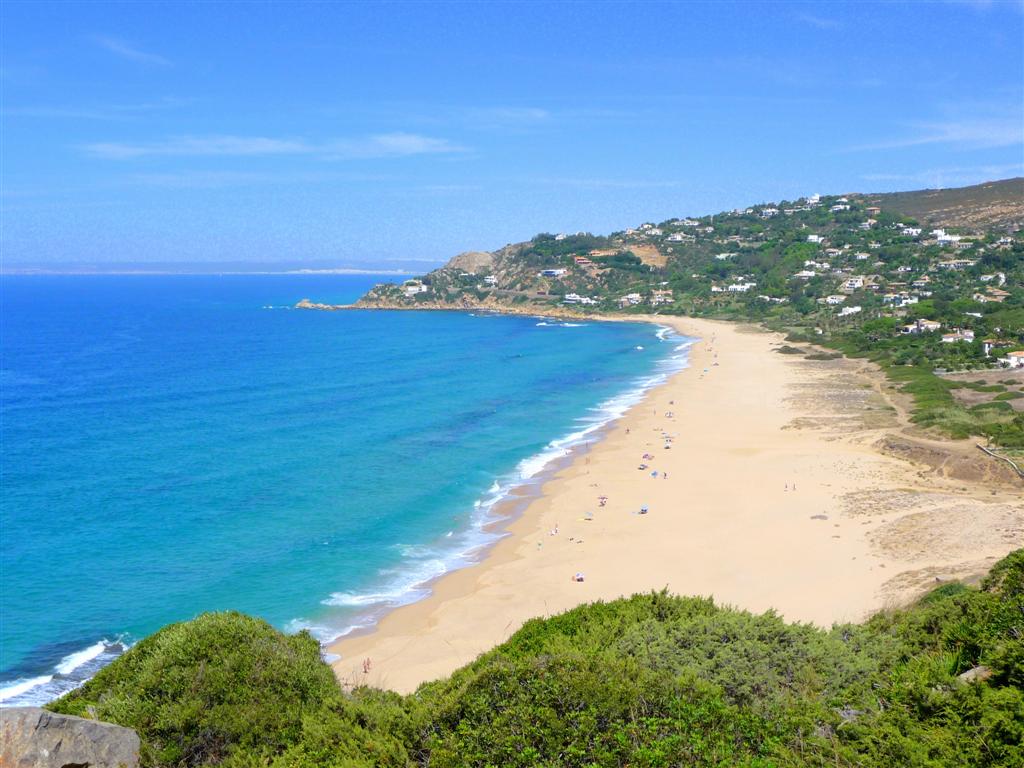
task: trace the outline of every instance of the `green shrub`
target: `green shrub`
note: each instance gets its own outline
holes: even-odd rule
[[[193,621],[169,626],[138,644],[84,686],[50,706],[57,711],[96,717],[136,728],[143,741],[143,764],[171,768],[220,764],[233,768],[368,768],[372,766],[546,766],[550,768],[709,766],[920,766],[1024,766],[1024,549],[996,563],[978,589],[957,583],[943,584],[906,609],[882,612],[860,625],[838,625],[829,630],[786,622],[773,612],[757,615],[715,605],[711,599],[674,597],[664,591],[582,606],[549,619],[529,621],[506,642],[444,679],[428,683],[406,697],[367,688],[343,694],[309,635],[286,637],[259,620],[232,613],[206,614]],[[981,664],[992,671],[989,678],[967,684],[957,676]]]
[[[146,747],[142,758],[146,764],[199,766],[231,761],[266,760],[303,741],[308,726],[346,731],[344,744],[353,759],[366,754],[364,748],[371,739],[350,716],[351,704],[344,698],[330,668],[321,661],[319,643],[306,633],[290,636],[279,633],[265,622],[235,612],[204,614],[189,622],[170,625],[142,641],[80,688],[51,705],[54,711],[112,721],[136,729]]]

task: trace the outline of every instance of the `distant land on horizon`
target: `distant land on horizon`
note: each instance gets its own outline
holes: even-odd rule
[[[418,275],[439,268],[446,263],[446,259],[385,259],[361,262],[349,259],[340,263],[322,260],[312,261],[120,261],[0,262],[0,274],[65,274],[69,275],[130,274],[339,274]],[[950,225],[996,224],[1017,214],[1017,202],[1024,199],[1024,177],[1013,177],[962,187],[881,192],[844,192],[898,213],[918,218],[927,223],[941,220]],[[708,216],[713,211],[687,215]],[[574,231],[571,226],[563,231]],[[771,201],[778,205],[784,201]]]
[[[440,266],[443,262],[439,260],[385,260],[365,263],[299,262],[295,261],[277,262],[250,262],[240,261],[174,261],[134,262],[123,261],[101,262],[16,262],[0,264],[0,274],[7,275],[214,275],[221,274],[254,275],[344,274],[397,275],[414,274]]]

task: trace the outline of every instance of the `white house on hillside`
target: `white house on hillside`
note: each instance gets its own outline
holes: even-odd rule
[[[999,359],[998,362],[1006,367],[1013,368],[1024,368],[1024,350],[1011,351],[1004,357]]]
[[[973,330],[967,329],[958,329],[953,332],[942,336],[941,341],[945,343],[966,342],[973,342],[975,337]]]

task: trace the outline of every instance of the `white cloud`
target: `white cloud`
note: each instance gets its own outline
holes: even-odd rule
[[[466,149],[447,140],[410,133],[397,132],[352,139],[341,139],[323,143],[314,143],[304,139],[236,136],[228,135],[175,137],[161,141],[145,143],[101,142],[84,145],[83,149],[88,154],[99,158],[121,160],[160,156],[195,157],[249,157],[287,155],[309,155],[331,160],[342,159],[401,157],[429,154],[442,154],[462,152]]]
[[[546,109],[535,107],[496,106],[488,107],[472,107],[464,109],[463,114],[455,114],[454,119],[460,122],[473,124],[483,128],[509,128],[514,129],[530,127],[545,123],[552,119],[552,114]]]
[[[165,66],[170,66],[171,62],[162,56],[144,51],[122,40],[107,36],[98,36],[93,39],[97,44],[112,53],[126,59],[147,64]]]
[[[447,140],[410,133],[394,132],[356,139],[336,141],[323,147],[329,159],[399,157],[428,154],[446,154],[463,152],[467,149]]]
[[[970,9],[979,14],[985,14],[995,11],[1009,10],[1017,13],[1024,14],[1024,0],[942,0],[947,6],[957,6]]]
[[[1024,175],[1024,163],[1012,163],[1008,164],[997,164],[935,168],[909,173],[868,173],[861,176],[863,180],[870,182],[887,182],[922,187],[939,188],[960,186]]]
[[[314,151],[311,146],[301,141],[258,137],[216,136],[198,137],[184,136],[153,143],[143,144],[104,142],[89,144],[84,147],[85,151],[93,156],[110,159],[130,159],[148,156],[252,156],[308,153]]]
[[[525,178],[524,183],[548,186],[584,189],[633,189],[656,188],[672,188],[681,186],[683,182],[668,180],[622,179],[606,178],[549,177],[548,177]]]
[[[1007,118],[979,118],[952,120],[941,122],[927,122],[911,124],[912,132],[902,137],[849,148],[849,151],[859,151],[906,148],[931,145],[948,145],[963,149],[983,149],[1016,146],[1024,144],[1024,124],[1018,116]]]
[[[72,105],[44,105],[5,107],[2,111],[3,117],[21,117],[49,119],[127,120],[151,113],[179,108],[191,103],[191,100],[169,97],[153,101],[133,104],[117,104],[84,106]]]
[[[381,174],[357,173],[332,170],[241,171],[231,170],[187,169],[170,171],[132,173],[114,180],[112,184],[177,189],[205,189],[235,187],[271,186],[351,183],[366,183],[370,184],[395,181],[392,176]]]
[[[128,178],[128,183],[140,185],[175,189],[218,188],[236,186],[246,186],[256,184],[271,183],[275,180],[273,176],[258,173],[225,171],[183,171],[181,172],[138,174]]]
[[[796,16],[797,20],[815,27],[819,29],[839,29],[841,26],[840,22],[834,19],[805,13],[801,13]]]

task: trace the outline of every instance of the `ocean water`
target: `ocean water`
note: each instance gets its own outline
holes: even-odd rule
[[[40,703],[78,685],[132,643],[164,625],[211,610],[236,609],[257,615],[288,631],[308,629],[325,641],[371,621],[381,610],[423,597],[427,580],[473,561],[494,535],[483,531],[496,501],[637,401],[644,390],[685,364],[686,340],[650,325],[431,312],[309,312],[290,309],[299,298],[350,301],[379,279],[372,276],[264,275],[254,276],[12,276],[0,278],[0,692],[4,705]]]

